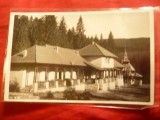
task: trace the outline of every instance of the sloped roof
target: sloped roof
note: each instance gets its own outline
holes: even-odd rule
[[[140,77],[138,78],[143,77],[141,74],[137,73],[135,73],[135,77]]]
[[[21,52],[17,54],[12,56],[11,62],[14,63],[35,63],[52,64],[69,65],[86,66],[85,62],[84,64],[84,59],[80,56],[77,50],[73,50],[65,48],[54,46],[49,45],[43,46],[35,45],[25,50],[26,52],[27,50],[26,56],[23,56],[24,51]]]
[[[14,55],[13,55],[11,59],[11,63],[35,63],[36,61],[36,46],[32,46],[34,47],[31,47]],[[23,55],[25,51],[27,52],[25,57],[23,57]]]
[[[131,71],[135,71],[135,69],[129,62],[128,64],[129,66]]]
[[[121,63],[116,60],[114,60],[114,67],[117,68],[123,68],[124,67]]]
[[[89,62],[80,55],[78,50],[76,50],[65,48],[60,47],[56,46],[47,45],[45,46],[35,45],[27,49],[12,56],[11,61],[11,63],[35,63],[46,64],[63,65],[83,66],[89,66],[95,69],[100,70],[106,70],[103,68],[99,68],[101,67],[96,66]],[[123,65],[117,61],[115,59],[115,64],[114,68],[119,68],[123,67]],[[98,48],[100,47],[100,50],[101,48],[98,44]],[[102,48],[102,51],[103,51],[104,48]],[[27,55],[24,55],[25,54]]]
[[[99,45],[95,43],[93,43],[79,50],[81,56],[104,56],[108,57],[117,58],[117,56],[112,53]]]
[[[135,71],[135,68],[129,63],[125,64],[123,64],[124,68],[124,70]]]
[[[84,60],[85,64],[97,70],[101,70],[99,71],[104,70],[106,69],[102,68],[101,68],[85,60],[85,62]]]

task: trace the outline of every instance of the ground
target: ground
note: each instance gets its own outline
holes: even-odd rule
[[[105,100],[115,100],[130,101],[148,102],[149,102],[150,98],[150,89],[149,85],[144,85],[140,86],[125,86],[118,88],[114,89],[116,90],[111,90],[107,92],[100,92],[96,93],[92,93],[91,92],[92,96],[93,101],[94,99],[96,100],[100,99],[103,100],[107,99]]]
[[[10,98],[14,98],[13,95],[15,95],[17,96],[16,99],[18,98],[19,99],[39,99],[62,100],[67,100],[65,99],[72,100],[95,100],[100,101],[104,100],[111,101],[111,100],[118,101],[127,101],[144,102],[149,102],[150,98],[150,86],[148,85],[143,85],[139,86],[125,86],[118,88],[117,88],[114,90],[105,91],[91,92],[77,92],[73,89],[69,90],[70,91],[61,92],[57,92],[51,93],[53,92],[41,93],[36,94],[26,93],[10,93]]]

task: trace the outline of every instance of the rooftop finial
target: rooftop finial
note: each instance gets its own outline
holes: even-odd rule
[[[127,53],[126,48],[125,46],[124,55],[123,62],[129,62],[128,56]]]

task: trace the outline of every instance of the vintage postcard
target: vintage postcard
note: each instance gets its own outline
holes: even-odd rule
[[[89,103],[114,104],[153,105],[154,101],[154,21],[153,10],[139,9],[122,10],[101,11],[71,12],[11,12],[10,19],[7,54],[4,70],[4,101],[27,102],[49,102],[72,103]]]

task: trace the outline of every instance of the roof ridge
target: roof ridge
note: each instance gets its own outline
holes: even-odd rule
[[[118,57],[116,55],[109,50],[103,47],[98,44],[95,45],[97,45],[99,49],[103,49],[111,54],[115,57]],[[104,52],[100,50],[104,56],[106,56]]]
[[[93,44],[96,45],[96,46],[102,55],[105,56],[103,52],[99,49],[99,45],[96,43]]]

